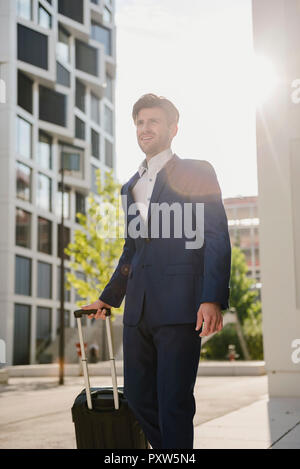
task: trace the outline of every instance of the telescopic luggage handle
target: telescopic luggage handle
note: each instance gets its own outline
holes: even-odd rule
[[[82,316],[85,315],[96,314],[98,310],[96,309],[91,309],[87,310],[79,309],[74,312],[74,315],[77,320],[78,329],[81,352],[82,361],[84,377],[86,392],[88,408],[92,410],[92,404],[88,371],[87,362],[84,345],[81,321]],[[113,351],[110,320],[111,313],[111,309],[109,308],[102,307],[101,310],[105,309],[106,311],[105,316],[106,314],[105,324],[106,322],[106,330],[108,342],[109,355],[111,367],[111,372],[113,388],[114,404],[116,410],[119,409],[119,400],[117,384],[117,378],[116,373],[115,360],[113,355]]]

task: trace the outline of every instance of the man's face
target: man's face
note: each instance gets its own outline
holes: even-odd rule
[[[177,123],[168,124],[167,117],[165,111],[157,106],[152,108],[144,108],[140,110],[137,116],[136,123],[137,137],[138,143],[141,149],[146,155],[149,158],[170,147],[172,139],[173,139],[177,132]]]

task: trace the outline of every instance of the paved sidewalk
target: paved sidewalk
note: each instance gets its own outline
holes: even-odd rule
[[[9,384],[0,386],[0,448],[14,449],[21,448],[46,449],[71,449],[76,447],[74,429],[71,416],[71,407],[75,397],[83,388],[83,377],[66,377],[64,386],[57,386],[57,377],[41,378],[9,378]],[[198,429],[220,417],[256,402],[266,397],[267,389],[267,381],[266,376],[238,376],[218,377],[202,376],[197,378],[195,393],[197,409],[194,421],[196,441],[195,448],[202,447],[204,443],[198,439]],[[107,386],[111,384],[111,378],[107,376],[97,377],[91,376],[91,386]],[[122,386],[123,378],[119,377],[118,385]]]

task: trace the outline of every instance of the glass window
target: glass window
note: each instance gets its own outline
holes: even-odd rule
[[[91,142],[92,156],[93,156],[98,159],[100,159],[100,137],[98,133],[93,129],[91,129]]]
[[[98,76],[98,49],[95,48],[81,41],[76,39],[76,68],[86,73],[96,76]]]
[[[51,29],[52,23],[52,18],[51,16],[46,9],[39,4],[38,18],[39,24],[42,27],[47,29]]]
[[[13,359],[13,365],[26,365],[30,363],[30,331],[31,309],[30,305],[15,304],[14,313],[14,326]]]
[[[17,134],[16,138],[17,152],[20,155],[25,158],[31,158],[32,146],[32,125],[28,122],[19,116],[17,116]]]
[[[66,248],[70,242],[70,229],[64,225],[63,247]],[[61,249],[61,224],[58,224],[57,226],[58,230],[57,239],[58,243],[57,248],[57,256],[60,257],[61,257],[60,251]],[[68,260],[69,260],[69,256],[65,253],[64,254],[64,258]]]
[[[44,218],[40,217],[38,217],[38,251],[43,253],[50,254],[52,253],[52,222]]]
[[[105,105],[104,110],[105,123],[104,125],[105,131],[109,133],[111,135],[113,135],[113,113],[111,109],[106,106]]]
[[[64,187],[64,192],[64,218],[70,218],[70,195],[69,188]],[[56,214],[60,219],[62,215],[62,197],[61,186],[59,183],[57,194],[56,210]]]
[[[76,102],[76,106],[81,110],[84,112],[85,112],[85,99],[86,89],[85,85],[81,83],[77,78],[76,81],[76,98],[75,96]]]
[[[60,281],[61,277],[61,268],[62,267],[58,266],[57,271],[57,282],[58,280],[57,287],[57,299],[60,300],[61,296],[61,285]],[[67,279],[67,273],[71,272],[70,271],[70,269],[65,268],[64,273],[65,271],[65,279],[64,277],[65,285],[64,296],[65,301],[70,301],[70,295],[71,291],[66,289]]]
[[[97,5],[98,5],[99,1],[100,0],[91,0],[91,3],[93,3]]]
[[[105,140],[105,163],[108,167],[113,168],[113,146],[111,142],[106,139]]]
[[[98,124],[100,124],[100,102],[99,98],[92,93],[91,94],[91,119]]]
[[[80,119],[76,116],[75,119],[75,136],[76,138],[84,140],[85,138],[85,123]]]
[[[40,85],[39,88],[39,119],[61,126],[66,127],[66,107],[67,99],[66,95]]]
[[[21,18],[28,20],[31,20],[32,18],[32,0],[17,0],[17,15]]]
[[[58,11],[59,13],[68,17],[78,22],[83,23],[83,0],[58,0]]]
[[[112,102],[113,100],[113,81],[110,75],[106,74],[106,80],[105,97],[108,99]]]
[[[85,204],[86,204],[85,197],[83,194],[76,192],[76,206],[75,221],[78,222],[77,213],[85,214],[86,213],[86,209]]]
[[[44,262],[38,261],[38,291],[37,296],[41,298],[49,298],[49,300],[52,296],[52,265]]]
[[[39,133],[38,155],[38,164],[42,167],[46,169],[51,169],[52,167],[52,138],[43,132],[41,130]]]
[[[91,191],[95,193],[96,194],[98,194],[97,183],[97,176],[96,172],[98,171],[98,168],[92,165],[91,166]]]
[[[104,22],[109,23],[113,22],[112,21],[112,14],[108,8],[106,6],[104,9],[103,18]]]
[[[20,71],[18,69],[18,105],[24,109],[28,112],[32,114],[33,110],[33,94],[32,89],[33,85],[33,81],[28,77]]]
[[[18,34],[17,42],[18,58],[20,60],[48,71],[48,36],[25,26],[18,24],[17,28]]]
[[[51,199],[52,193],[51,179],[47,176],[41,173],[38,173],[37,184],[37,203],[38,207],[42,209],[50,212],[52,209]]]
[[[70,87],[70,73],[60,62],[56,62],[56,69],[57,83],[67,87]]]
[[[52,363],[51,357],[52,358],[50,354],[46,354],[46,350],[51,342],[51,309],[46,307],[37,307],[36,318],[36,361],[39,363]]]
[[[104,45],[105,53],[107,55],[111,55],[112,53],[111,38],[111,30],[95,22],[92,22],[91,29],[91,35],[93,39],[99,42]]]
[[[19,208],[16,208],[16,244],[17,246],[21,246],[26,248],[30,248],[31,246],[31,213],[30,213]]]
[[[64,310],[64,326],[66,327],[70,327],[70,311],[66,310]],[[57,309],[57,329],[56,331],[58,335],[60,331],[60,322],[61,310],[59,309]]]
[[[31,295],[31,259],[21,256],[16,256],[15,261],[15,293],[18,294],[29,296]]]
[[[32,172],[31,168],[19,162],[17,162],[17,170],[16,183],[17,187],[16,188],[16,192],[17,198],[30,202],[31,200],[31,183],[32,175],[31,177]]]
[[[68,32],[63,28],[59,25],[58,34],[58,40],[56,46],[56,53],[57,59],[63,62],[68,63],[70,62],[70,36]]]
[[[84,153],[83,149],[74,146],[61,143],[60,149],[61,155],[61,164],[63,164],[64,170],[64,175],[69,175],[76,178],[83,178],[84,173],[83,168],[83,163]]]

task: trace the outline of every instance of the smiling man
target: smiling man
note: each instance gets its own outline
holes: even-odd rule
[[[140,224],[147,227],[147,237],[133,237],[127,234],[122,254],[114,274],[96,302],[84,308],[98,310],[97,314],[88,316],[105,319],[105,307],[119,307],[126,295],[124,315],[123,345],[124,353],[124,391],[129,404],[143,428],[152,448],[187,449],[193,448],[193,419],[195,412],[194,388],[200,356],[201,338],[221,330],[223,326],[221,310],[228,307],[231,251],[227,220],[222,201],[220,188],[213,167],[206,160],[182,159],[172,152],[171,143],[178,130],[179,112],[168,99],[147,93],[139,99],[133,107],[132,117],[136,126],[138,144],[146,156],[135,175],[121,188],[121,193],[127,196],[127,225],[132,220],[128,210],[134,203],[139,207]],[[194,225],[198,223],[196,215],[197,204],[204,204],[204,243],[196,249],[187,249],[185,231],[179,238],[175,233],[182,218],[170,217],[170,237],[151,236],[152,207],[157,203],[181,206],[183,213],[186,203],[192,206],[192,221]]]

